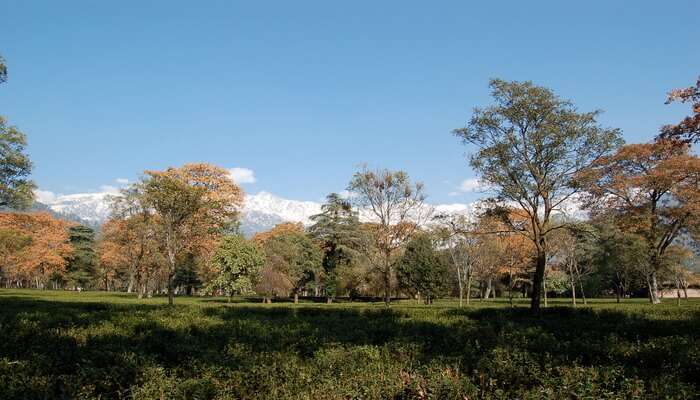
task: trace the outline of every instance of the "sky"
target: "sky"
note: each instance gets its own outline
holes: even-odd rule
[[[143,170],[178,166],[188,162],[207,162],[233,169],[247,193],[266,191],[285,198],[318,201],[331,191],[342,191],[361,165],[406,170],[413,179],[424,182],[431,203],[466,203],[483,195],[474,189],[475,175],[464,157],[469,151],[450,131],[465,125],[474,107],[490,105],[488,78],[533,81],[574,102],[581,111],[605,110],[600,119],[602,126],[620,128],[627,142],[651,141],[661,125],[676,122],[689,113],[687,105],[664,105],[666,94],[671,88],[691,86],[700,74],[699,1],[536,1],[345,1],[127,1],[113,2],[75,1],[1,0],[0,53],[8,63],[9,81],[0,86],[0,113],[29,137],[28,151],[35,164],[33,178],[42,190],[65,194],[105,190],[138,180]]]

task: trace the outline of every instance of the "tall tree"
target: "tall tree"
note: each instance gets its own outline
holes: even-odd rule
[[[7,69],[6,64],[4,59],[1,55],[0,58],[0,83],[2,83],[6,82],[7,78]]]
[[[685,118],[677,124],[666,125],[662,127],[659,137],[663,139],[670,139],[679,140],[688,143],[696,143],[700,141],[700,79],[699,77],[695,85],[687,88],[673,90],[669,93],[666,104],[669,104],[673,102],[692,103],[692,115]]]
[[[197,257],[192,253],[186,252],[179,258],[174,277],[173,278],[173,286],[182,289],[186,295],[190,296],[194,291],[202,286],[202,282],[197,272],[197,266],[198,262]]]
[[[28,243],[5,259],[6,269],[11,279],[18,283],[34,284],[37,288],[45,288],[50,278],[57,274],[62,275],[65,271],[67,261],[73,250],[70,244],[70,237],[68,231],[69,223],[58,219],[47,213],[0,213],[0,230],[11,230],[31,239]]]
[[[67,280],[74,288],[85,287],[89,284],[93,277],[97,259],[95,249],[95,232],[92,228],[81,225],[74,225],[69,228],[70,242],[73,248],[73,252],[69,258],[66,270]]]
[[[203,247],[209,247],[213,243],[212,236],[220,236],[233,222],[243,201],[243,192],[230,178],[229,173],[224,169],[206,164],[187,164],[180,168],[170,168],[164,171],[146,171],[147,177],[143,182],[144,192],[144,203],[156,212],[160,233],[165,249],[165,254],[168,265],[168,302],[173,305],[173,279],[177,266],[178,259],[183,253],[201,251]]]
[[[26,136],[15,127],[7,125],[5,119],[0,116],[0,207],[22,209],[29,207],[32,203],[34,198],[33,191],[37,186],[28,178],[32,169],[32,164],[25,152],[25,148],[27,144]]]
[[[580,113],[572,103],[560,98],[547,88],[536,86],[529,82],[511,82],[495,79],[490,82],[494,104],[482,109],[476,108],[467,127],[454,130],[454,134],[463,140],[465,144],[473,144],[479,148],[470,157],[470,165],[480,174],[480,179],[496,193],[493,203],[499,207],[515,204],[525,212],[529,221],[526,231],[508,218],[504,220],[514,230],[525,234],[534,244],[536,261],[531,304],[531,310],[539,312],[547,255],[547,238],[552,231],[561,227],[553,223],[552,216],[557,209],[579,191],[574,178],[581,171],[616,148],[621,142],[619,130],[601,128],[596,119],[599,112]]]
[[[353,209],[349,200],[343,198],[336,193],[331,193],[327,197],[321,213],[310,217],[314,224],[309,227],[309,235],[314,239],[320,242],[323,249],[324,290],[329,303],[337,293],[343,268],[351,268],[362,259],[362,251],[366,244],[367,239],[360,227],[359,217]]]
[[[235,294],[247,294],[252,293],[255,286],[259,279],[260,270],[265,263],[265,256],[258,246],[239,235],[235,235],[225,237],[216,251],[213,258],[213,262],[218,270],[219,274],[210,286],[220,288],[229,296],[229,300]]]
[[[32,164],[25,152],[27,143],[26,136],[14,126],[8,126],[4,117],[0,116],[0,208],[6,208],[25,209],[33,203],[34,196],[33,191],[37,186],[28,178],[32,169]],[[4,59],[0,55],[0,84],[7,81],[7,68]]]
[[[274,271],[285,276],[291,284],[291,290],[294,297],[294,302],[298,304],[298,296],[306,287],[309,283],[317,280],[317,276],[322,273],[321,262],[322,264],[322,252],[319,246],[304,233],[298,233],[290,232],[288,233],[282,233],[271,237],[263,243],[263,249],[265,253],[268,265],[272,266]],[[269,276],[277,278],[275,273]]]
[[[661,140],[653,143],[629,145],[622,147],[616,154],[599,159],[590,170],[582,172],[580,181],[587,184],[589,192],[588,205],[594,216],[608,215],[614,218],[622,229],[644,238],[647,246],[647,254],[651,268],[645,277],[647,282],[650,301],[655,304],[660,302],[658,295],[658,274],[662,267],[665,252],[678,236],[689,226],[696,226],[700,221],[700,158],[691,154],[688,145],[680,145],[674,140]]]
[[[349,191],[354,194],[352,198],[356,205],[370,213],[374,219],[376,229],[373,236],[374,246],[378,251],[379,259],[374,262],[383,277],[385,305],[390,303],[392,287],[391,283],[393,258],[396,252],[400,249],[416,230],[421,222],[429,218],[429,212],[425,206],[425,197],[423,183],[412,183],[407,173],[403,171],[393,171],[382,169],[373,171],[365,168],[362,171],[355,173],[348,187]]]
[[[448,284],[448,267],[444,258],[436,251],[433,241],[429,235],[422,233],[416,235],[407,245],[404,253],[398,261],[396,266],[399,285],[414,295],[419,295],[423,297],[426,304],[431,304],[434,299],[443,295],[447,292]]]
[[[103,277],[106,278],[105,287],[109,286],[109,270],[114,272],[125,268],[127,279],[127,293],[135,290],[140,298],[149,293],[150,282],[156,275],[159,266],[163,265],[162,247],[158,241],[157,222],[158,217],[154,212],[145,202],[145,196],[143,184],[137,183],[121,191],[120,195],[112,199],[112,214],[110,218],[102,227],[102,232],[98,249],[101,267],[103,267]]]

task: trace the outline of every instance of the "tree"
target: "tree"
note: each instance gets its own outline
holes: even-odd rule
[[[9,271],[5,271],[6,268],[10,268],[9,262],[11,261],[13,256],[31,243],[31,237],[15,229],[1,228],[0,231],[0,278],[6,278],[6,283],[8,288],[10,287],[11,277],[5,275],[9,275]]]
[[[0,116],[0,207],[5,208],[25,209],[33,203],[33,191],[37,186],[28,178],[32,169],[32,164],[25,152],[25,148],[27,144],[26,136],[15,127],[6,125],[6,120]]]
[[[173,305],[173,279],[177,266],[177,259],[187,252],[197,252],[212,244],[211,236],[220,236],[235,219],[243,200],[243,194],[240,188],[234,184],[226,170],[206,164],[187,164],[180,168],[170,168],[164,171],[146,171],[147,177],[143,182],[144,204],[155,211],[158,217],[159,233],[164,244],[166,260],[168,264],[167,287],[169,304]]]
[[[389,305],[391,298],[391,288],[393,256],[416,230],[422,221],[428,217],[428,212],[424,206],[425,196],[422,182],[414,184],[410,181],[408,174],[402,171],[391,171],[386,169],[373,171],[364,168],[362,171],[355,173],[347,189],[354,194],[352,198],[356,205],[370,212],[376,221],[376,229],[373,236],[374,246],[378,251],[379,259],[374,262],[375,266],[380,272],[383,278],[385,304]]]
[[[95,231],[91,228],[81,225],[74,225],[69,228],[70,243],[74,249],[68,261],[66,269],[67,280],[72,284],[74,288],[85,287],[89,284],[94,275],[97,258],[94,246],[95,244]]]
[[[357,212],[353,210],[350,202],[335,193],[331,193],[327,197],[321,213],[310,217],[314,224],[309,227],[309,236],[320,243],[324,253],[322,263],[324,271],[324,291],[329,304],[337,293],[341,284],[341,277],[344,273],[343,269],[353,268],[363,258],[362,251],[366,245],[367,237],[361,229]]]
[[[112,198],[112,214],[109,220],[103,224],[98,250],[100,261],[101,275],[105,288],[109,288],[109,282],[117,275],[117,271],[125,270],[125,274],[127,278],[127,292],[136,291],[139,298],[150,294],[153,281],[164,264],[163,247],[157,238],[161,236],[158,231],[158,217],[154,212],[145,202],[144,186],[139,182],[121,191],[120,195]]]
[[[299,294],[309,282],[314,282],[317,276],[321,273],[322,251],[310,238],[303,233],[296,233],[290,232],[276,235],[271,237],[264,242],[263,247],[269,269],[262,278],[270,277],[279,280],[278,274],[284,275],[285,279],[291,284],[290,288],[294,296],[294,302],[298,303]]]
[[[692,109],[693,115],[684,118],[680,123],[673,125],[666,125],[662,127],[659,139],[668,139],[679,140],[686,143],[695,143],[700,142],[700,79],[699,77],[695,85],[687,88],[672,90],[668,95],[666,105],[677,101],[683,103],[692,103]]]
[[[478,240],[474,235],[469,234],[469,228],[462,228],[463,224],[468,224],[467,218],[461,217],[450,225],[439,228],[437,234],[441,239],[448,252],[455,275],[457,279],[459,302],[459,306],[462,307],[464,303],[465,292],[466,290],[466,300],[467,306],[470,302],[471,294],[471,286],[473,277],[474,265],[476,264]]]
[[[7,69],[4,58],[1,55],[0,57],[0,83],[2,83],[6,82],[7,78]]]
[[[639,277],[647,276],[645,272],[648,268],[649,261],[645,242],[639,235],[623,231],[612,221],[599,219],[594,221],[598,234],[596,269],[600,279],[609,282],[614,291],[618,303],[631,292],[639,287]]]
[[[34,198],[33,191],[37,186],[27,178],[30,174],[32,169],[32,164],[25,152],[25,148],[27,144],[26,136],[14,126],[7,126],[5,118],[0,115],[0,208],[6,208],[25,209],[31,205]],[[0,55],[0,84],[7,81],[7,68],[4,59]]]
[[[212,284],[212,286],[222,288],[229,297],[229,302],[232,294],[245,294],[252,293],[255,285],[259,277],[260,271],[265,263],[265,256],[258,246],[239,235],[225,237],[216,251],[213,258],[213,262],[219,271],[219,275]]]
[[[435,249],[432,240],[429,235],[421,233],[416,235],[407,245],[404,253],[397,263],[396,268],[398,281],[400,286],[408,290],[411,294],[423,296],[426,304],[431,304],[434,299],[443,295],[447,291],[449,271],[445,261]]]
[[[567,225],[567,229],[563,230],[559,230],[554,238],[553,253],[555,253],[558,259],[558,264],[567,277],[573,306],[577,306],[577,286],[584,304],[588,304],[585,294],[583,281],[584,277],[591,274],[597,259],[599,250],[598,233],[596,229],[588,223],[572,222]]]
[[[284,222],[276,225],[270,230],[256,233],[252,239],[254,242],[260,246],[264,245],[264,243],[273,237],[288,233],[297,234],[304,234],[304,225],[300,222]]]
[[[658,292],[658,274],[662,267],[666,250],[687,227],[697,225],[700,221],[700,158],[690,154],[689,146],[670,140],[661,140],[653,143],[626,145],[613,155],[604,157],[596,161],[591,169],[582,173],[579,180],[587,184],[589,194],[586,205],[592,210],[593,215],[606,215],[612,217],[623,230],[636,234],[643,238],[647,247],[647,255],[650,267],[645,277],[649,293],[649,299],[654,304],[659,303]]]
[[[476,108],[467,127],[452,131],[465,143],[478,146],[478,150],[470,156],[470,164],[479,173],[481,181],[497,194],[492,200],[493,206],[505,208],[509,205],[517,205],[527,216],[529,223],[526,230],[508,218],[508,213],[502,214],[510,229],[524,234],[533,242],[535,249],[535,269],[531,305],[533,312],[539,311],[547,254],[547,239],[551,232],[561,227],[553,223],[552,214],[563,204],[579,191],[575,179],[578,173],[617,147],[621,142],[619,131],[615,129],[605,129],[599,126],[596,119],[600,112],[579,113],[571,102],[559,98],[549,89],[534,85],[530,82],[510,82],[496,79],[489,82],[495,104],[483,109]]]
[[[272,297],[283,294],[287,294],[292,288],[293,284],[287,275],[283,272],[286,267],[282,258],[277,256],[267,256],[265,264],[261,270],[259,281],[255,287],[255,291],[263,296],[263,303],[272,303]]]
[[[22,236],[30,238],[24,245],[5,258],[5,271],[13,281],[19,285],[23,282],[29,284],[33,281],[37,288],[44,288],[52,276],[64,274],[67,263],[67,259],[71,256],[73,249],[70,243],[70,237],[68,231],[69,223],[58,219],[47,213],[0,213],[0,230],[17,232]]]
[[[173,280],[173,286],[184,290],[185,294],[189,296],[192,295],[194,290],[199,288],[203,285],[197,273],[197,257],[191,253],[184,253],[178,263]]]
[[[693,258],[693,252],[688,248],[681,245],[671,245],[668,250],[664,261],[666,275],[676,290],[677,305],[680,305],[681,297],[681,292],[684,292],[686,300],[687,298],[687,289],[689,285],[689,280],[691,276],[690,271],[686,268],[687,262]]]

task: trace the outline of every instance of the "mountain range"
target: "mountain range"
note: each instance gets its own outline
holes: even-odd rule
[[[321,212],[321,202],[316,202],[285,199],[264,191],[256,194],[246,195],[241,217],[241,230],[247,237],[259,232],[269,230],[277,224],[284,222],[300,222],[308,226],[311,222],[310,217]],[[35,208],[41,210],[47,210],[60,217],[81,223],[93,227],[98,227],[110,217],[110,200],[116,194],[112,192],[98,192],[96,193],[84,193],[44,197],[40,196]],[[474,204],[455,204],[432,205],[435,213],[448,214],[471,214],[474,209]],[[366,221],[371,219],[367,212],[360,212],[360,219]]]

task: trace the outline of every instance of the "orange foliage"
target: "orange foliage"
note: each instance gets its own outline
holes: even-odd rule
[[[190,163],[178,168],[169,168],[164,171],[146,171],[147,175],[155,176],[162,175],[177,179],[193,187],[201,188],[203,192],[203,206],[197,214],[193,216],[183,228],[183,235],[188,238],[184,250],[208,258],[216,248],[221,238],[221,229],[236,218],[244,203],[244,192],[231,178],[230,174],[226,169],[206,163]]]
[[[695,226],[700,222],[700,158],[691,154],[688,146],[671,140],[660,140],[654,143],[626,145],[613,155],[602,159],[592,169],[581,176],[581,182],[587,182],[590,194],[589,205],[595,214],[610,214],[619,217],[618,222],[622,228],[641,235],[648,243],[653,257],[658,261],[665,250],[680,233],[683,228]]]
[[[42,286],[46,283],[53,274],[62,274],[67,264],[67,259],[73,252],[68,231],[71,224],[65,221],[57,219],[48,213],[0,213],[0,228],[14,231],[29,238],[29,243],[18,251],[11,254],[4,261],[5,271],[11,279],[33,279]]]
[[[291,233],[304,233],[304,225],[300,222],[284,222],[277,225],[270,230],[264,232],[260,232],[254,235],[252,239],[257,245],[261,246],[270,239],[277,236],[284,234]]]
[[[667,125],[662,128],[660,137],[670,139],[674,139],[683,141],[687,143],[696,142],[700,142],[700,77],[694,86],[682,89],[674,89],[669,94],[666,104],[677,101],[684,103],[692,103],[692,109],[693,115],[684,118],[680,123],[673,125]]]

